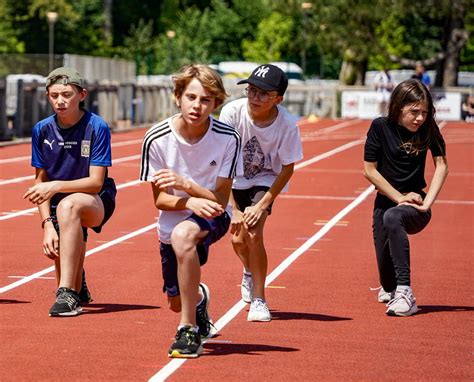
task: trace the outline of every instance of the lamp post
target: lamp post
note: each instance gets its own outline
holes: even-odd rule
[[[50,73],[53,69],[53,65],[54,45],[54,26],[56,22],[58,17],[58,13],[57,12],[53,12],[51,11],[46,13],[49,30],[49,42],[48,47],[49,47],[48,51],[49,63],[49,71]]]
[[[301,56],[301,65],[304,75],[306,72],[306,53],[308,36],[307,33],[307,25],[308,13],[311,8],[312,8],[313,4],[309,2],[304,2],[300,5],[303,11],[303,46]]]

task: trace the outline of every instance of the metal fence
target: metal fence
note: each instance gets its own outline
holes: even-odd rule
[[[174,101],[172,93],[173,87],[171,81],[165,81],[159,84],[138,84],[130,82],[122,83],[111,81],[92,82],[86,85],[89,92],[85,105],[87,109],[100,115],[109,125],[112,130],[116,131],[130,128],[135,126],[150,125],[171,116],[178,111]],[[44,118],[52,112],[47,100],[45,92],[45,84],[37,81],[27,82],[19,80],[17,84],[16,108],[13,115],[6,114],[7,93],[6,80],[0,80],[0,140],[8,140],[30,136],[32,128],[37,121]],[[283,105],[293,114],[297,116],[306,116],[315,115],[319,117],[338,118],[341,114],[341,91],[354,90],[372,91],[368,88],[341,87],[330,84],[303,84],[289,85]],[[235,85],[226,85],[227,92],[231,94],[227,101],[243,97],[242,88]],[[472,94],[472,88],[454,88],[449,90],[463,94]]]

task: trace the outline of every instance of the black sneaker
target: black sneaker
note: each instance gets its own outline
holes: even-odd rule
[[[73,290],[65,287],[61,287],[57,289],[56,297],[56,301],[51,308],[49,312],[49,316],[53,317],[62,316],[74,316],[78,315],[82,313],[82,309],[79,303],[79,295]]]
[[[197,305],[196,310],[196,323],[199,329],[199,333],[202,337],[211,338],[215,333],[215,328],[211,319],[208,313],[208,309],[210,302],[210,293],[209,289],[206,284],[202,283],[199,286],[204,297],[202,301]]]
[[[175,338],[175,342],[171,346],[168,352],[168,356],[171,358],[196,358],[202,353],[203,349],[199,333],[195,332],[191,326],[184,326],[177,331]]]
[[[87,285],[86,280],[85,271],[83,268],[82,276],[82,280],[81,289],[79,293],[80,302],[85,303],[89,303],[93,301],[92,297]]]

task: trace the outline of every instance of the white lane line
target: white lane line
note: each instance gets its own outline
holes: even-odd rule
[[[0,164],[3,164],[17,162],[27,160],[28,160],[32,157],[29,154],[28,156],[24,156],[16,157],[12,158],[0,159]],[[111,147],[119,147],[136,144],[141,144],[143,140],[141,139],[134,139],[136,140],[132,140],[126,141],[113,143],[112,142]]]
[[[352,120],[343,122],[335,125],[324,128],[323,129],[310,132],[303,133],[302,136],[304,138],[321,135],[325,133],[326,133],[338,130],[355,124],[359,122],[361,122],[361,120],[357,119],[356,120]]]
[[[366,140],[362,139],[359,139],[345,144],[335,148],[325,153],[316,156],[308,160],[299,163],[295,165],[295,170],[296,170],[314,163],[338,153],[348,149],[357,145],[361,144]]]
[[[317,232],[301,246],[277,266],[267,277],[265,286],[267,286],[279,276],[296,260],[335,226],[339,221],[368,197],[375,189],[373,185],[371,185],[353,201],[339,212],[332,218]],[[149,382],[155,382],[164,381],[169,377],[188,360],[184,359],[173,359],[154,375],[149,380]],[[232,307],[214,324],[218,332],[220,331],[244,309],[247,304],[240,300]]]
[[[32,180],[34,179],[34,175],[28,175],[30,176],[26,176],[15,178],[9,179],[0,181],[0,185],[4,185],[9,184],[21,182],[28,180]]]
[[[104,244],[90,250],[86,252],[86,257],[98,252],[102,251],[110,247],[142,234],[152,229],[157,227],[157,222],[149,225],[125,235]],[[1,294],[20,286],[54,271],[54,266],[50,266],[33,274],[23,278],[15,282],[0,288],[0,294]]]
[[[0,221],[5,220],[6,220],[20,216],[26,215],[30,215],[34,213],[38,212],[37,206],[32,208],[28,209],[19,211],[12,213],[8,213],[2,216],[0,216]],[[129,187],[134,186],[143,182],[139,180],[136,180],[117,185],[117,190]]]
[[[316,156],[308,160],[301,162],[295,165],[295,170],[302,168],[326,158],[348,149],[352,147],[360,144],[364,142],[361,138],[360,140],[356,140],[345,144],[335,148],[325,153]],[[2,216],[0,216],[0,221],[23,215],[28,214],[37,209],[35,208],[31,209],[25,210]],[[128,157],[126,158],[130,158],[137,159],[134,157],[140,157],[140,154],[135,156]],[[129,187],[127,186],[123,186],[120,188]],[[140,181],[135,181],[138,183]],[[133,183],[129,185],[134,185]],[[119,188],[120,186],[116,187]]]
[[[21,157],[8,158],[4,159],[0,159],[0,164],[3,164],[17,162],[27,160],[31,158],[31,156],[19,156]]]
[[[10,179],[0,181],[0,186],[3,185],[9,184],[16,183],[28,180],[32,180],[34,179],[34,175],[28,175],[30,176],[26,176]],[[136,154],[138,155],[135,155],[113,159],[112,165],[113,164],[120,163],[128,161],[136,160],[141,158],[141,154]]]

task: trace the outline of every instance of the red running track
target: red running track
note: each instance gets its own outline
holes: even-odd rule
[[[212,247],[209,263],[203,268],[202,277],[212,290],[210,312],[220,330],[217,337],[207,342],[203,356],[195,360],[169,360],[167,354],[179,317],[167,309],[161,286],[160,265],[155,228],[156,216],[149,185],[136,182],[139,166],[140,142],[145,130],[113,135],[113,166],[110,172],[120,186],[116,212],[101,234],[90,233],[86,266],[94,300],[80,317],[60,319],[49,318],[47,312],[54,300],[55,283],[50,261],[41,254],[41,232],[38,214],[21,197],[31,182],[32,169],[29,165],[29,144],[0,148],[0,240],[2,253],[0,274],[1,336],[0,362],[2,381],[121,381],[172,380],[226,381],[383,380],[472,380],[473,309],[472,290],[474,164],[473,155],[474,131],[469,124],[448,122],[442,131],[447,141],[450,175],[433,209],[433,219],[427,229],[411,239],[412,252],[413,286],[421,311],[411,318],[385,317],[383,305],[376,302],[376,293],[368,289],[378,285],[371,235],[371,212],[374,194],[364,194],[369,185],[362,175],[363,142],[369,121],[321,120],[315,123],[301,123],[305,157],[298,165],[288,193],[277,200],[266,229],[266,244],[269,255],[268,301],[274,318],[271,323],[247,323],[246,318],[247,306],[239,302],[241,267],[231,248],[228,235]]]

